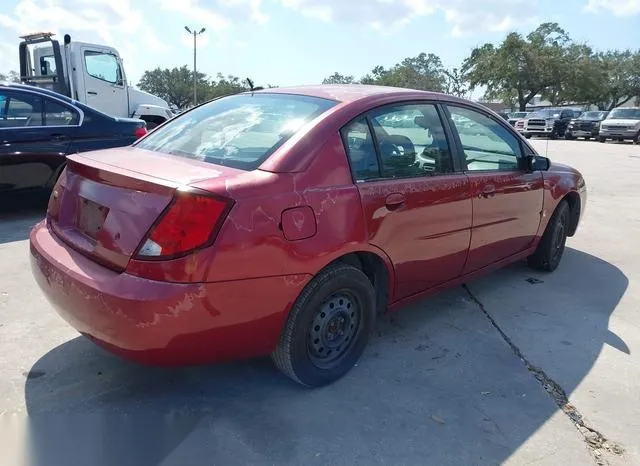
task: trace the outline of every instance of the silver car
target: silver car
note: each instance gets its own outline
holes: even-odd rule
[[[617,108],[611,111],[609,115],[601,124],[598,140],[603,143],[608,139],[623,141],[624,140],[631,140],[636,143],[640,143],[640,107],[631,107],[627,108]]]

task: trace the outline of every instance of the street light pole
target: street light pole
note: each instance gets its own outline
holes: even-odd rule
[[[196,51],[197,35],[204,33],[206,29],[203,27],[200,31],[196,31],[196,28],[192,31],[189,27],[185,26],[185,29],[188,33],[193,35],[193,102],[194,106],[197,105],[197,79],[196,56]]]

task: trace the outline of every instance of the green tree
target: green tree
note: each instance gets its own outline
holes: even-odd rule
[[[183,109],[193,104],[193,73],[186,65],[179,68],[166,69],[157,68],[144,73],[139,83],[141,89],[156,95],[164,99],[171,105]],[[214,79],[209,79],[206,74],[197,72],[197,103],[201,103],[221,96],[233,94],[252,88],[258,90],[250,79],[242,80],[236,76],[218,73]]]
[[[410,57],[406,58],[399,63],[388,69],[381,66],[377,66],[368,74],[361,79],[361,83],[397,87],[416,89],[421,90],[444,91],[446,87],[446,74],[440,58],[436,55],[431,53],[422,53],[415,57]]]
[[[354,76],[350,75],[344,75],[338,72],[334,72],[331,76],[328,77],[323,80],[323,84],[351,84],[355,82]]]
[[[600,71],[602,75],[601,84],[598,91],[595,95],[593,102],[602,110],[610,110],[626,103],[633,98],[640,98],[640,50],[633,52],[629,50],[623,51],[610,51],[598,54],[597,57],[600,63]]]
[[[10,71],[6,74],[2,73],[0,73],[0,81],[6,81],[10,82],[19,83],[20,79],[19,74],[15,71]]]
[[[193,73],[186,65],[179,68],[165,69],[158,68],[151,70],[145,71],[138,85],[143,90],[158,96],[166,100],[169,104],[178,108],[183,109],[193,103]],[[208,92],[209,84],[204,73],[197,73],[197,86],[199,101],[204,101],[203,96],[203,92]]]
[[[467,80],[465,76],[459,68],[453,68],[449,70],[444,70],[445,78],[445,92],[450,95],[452,95],[463,98],[466,97],[469,91]]]
[[[543,23],[535,30],[525,37],[515,32],[510,33],[498,47],[488,43],[474,49],[469,57],[463,63],[462,71],[469,81],[471,89],[481,86],[486,88],[486,98],[499,98],[506,102],[515,101],[522,112],[528,103],[537,95],[556,83],[561,82],[568,47],[571,41],[566,32],[555,23]]]

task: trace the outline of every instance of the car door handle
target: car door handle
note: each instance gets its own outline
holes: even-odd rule
[[[94,91],[87,91],[87,94],[94,95],[98,95],[98,93]]]
[[[51,139],[54,141],[62,141],[68,139],[66,135],[57,133],[51,135]]]
[[[487,198],[495,196],[496,192],[496,189],[494,185],[485,185],[485,186],[479,196],[481,198]]]
[[[399,208],[405,204],[406,200],[403,194],[397,193],[392,193],[387,196],[385,200],[385,204],[388,210],[395,210]]]

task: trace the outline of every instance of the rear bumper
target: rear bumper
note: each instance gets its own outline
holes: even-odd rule
[[[291,305],[310,278],[307,274],[212,283],[181,284],[149,280],[124,273],[117,273],[94,262],[64,244],[41,222],[32,229],[30,236],[31,263],[34,277],[47,298],[61,317],[73,327],[110,351],[124,358],[144,363],[162,365],[189,365],[266,355],[275,348]]]

